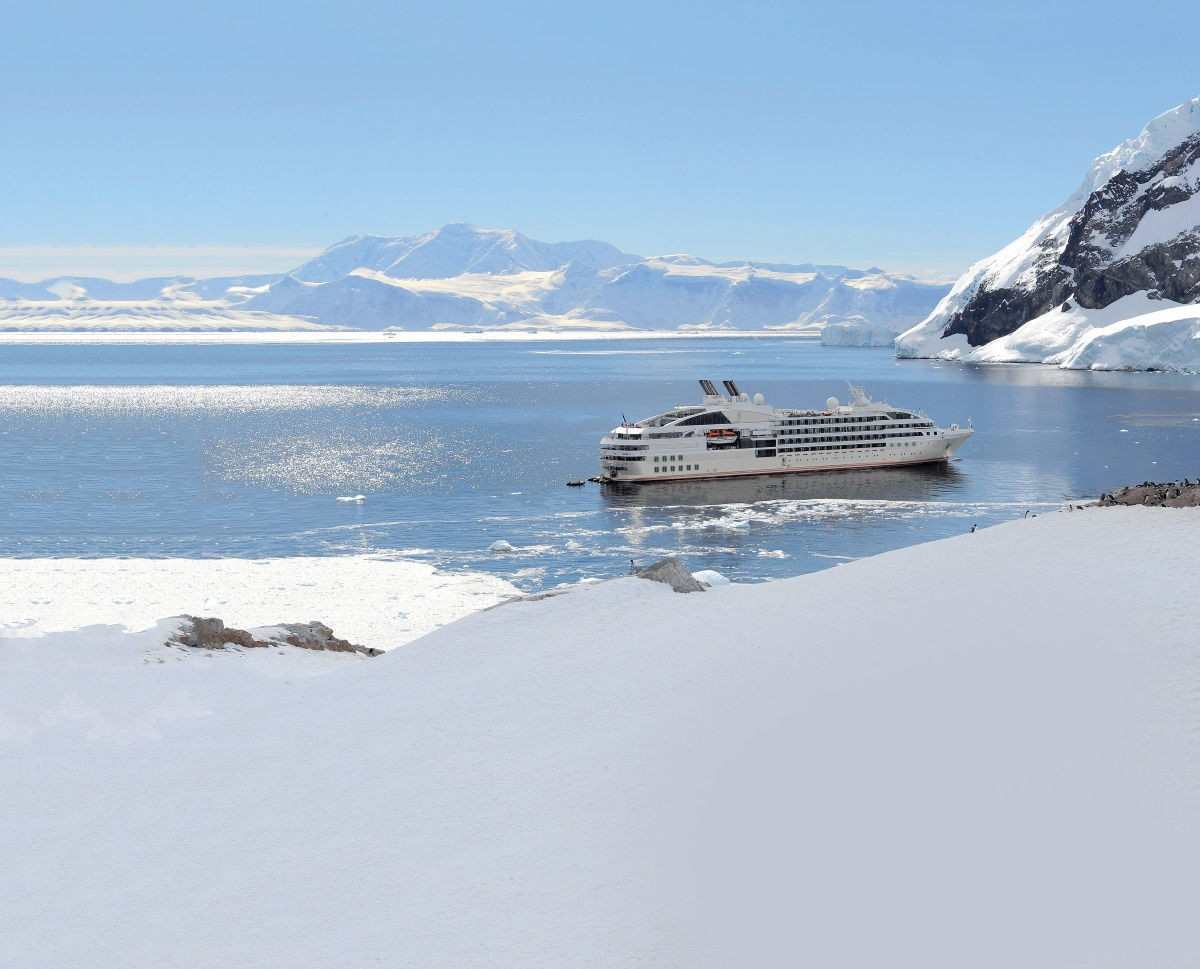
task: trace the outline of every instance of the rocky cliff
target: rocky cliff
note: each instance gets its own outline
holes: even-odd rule
[[[1165,356],[1155,344],[1159,335],[1178,345],[1181,329],[1200,337],[1200,307],[1192,306],[1200,296],[1200,97],[1157,117],[1137,136],[1096,159],[1079,189],[1061,206],[1039,219],[1018,240],[970,268],[926,320],[897,339],[899,356],[937,356],[978,362],[1040,362],[1100,368],[1189,368],[1200,365],[1200,338]]]

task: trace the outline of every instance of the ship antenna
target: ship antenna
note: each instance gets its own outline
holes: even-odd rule
[[[852,403],[856,405],[863,406],[870,403],[871,399],[863,388],[852,383],[847,383],[851,395]]]

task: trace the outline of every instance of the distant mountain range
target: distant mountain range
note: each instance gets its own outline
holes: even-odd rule
[[[828,326],[834,343],[884,342],[925,317],[950,287],[877,269],[853,269],[838,265],[714,262],[683,254],[644,258],[599,241],[544,243],[512,230],[452,224],[422,235],[405,237],[356,236],[343,240],[287,274],[203,279],[168,277],[121,283],[84,277],[59,277],[31,284],[0,279],[0,330],[189,330],[350,328],[580,330],[667,329],[728,330],[820,330]]]
[[[1064,203],[1035,222],[1019,239],[968,269],[929,317],[897,339],[898,354],[909,357],[940,357],[982,363],[1039,362],[1075,369],[1133,369],[1200,370],[1200,157],[1200,98],[1193,99],[1152,120],[1140,134],[1095,159],[1080,188]]]

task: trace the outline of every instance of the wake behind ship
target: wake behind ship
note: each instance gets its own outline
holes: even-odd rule
[[[886,467],[945,461],[974,433],[970,427],[940,427],[922,413],[871,400],[861,389],[852,388],[852,401],[844,406],[831,396],[822,411],[771,408],[758,393],[752,399],[731,380],[722,381],[727,394],[720,394],[710,380],[699,380],[704,395],[700,405],[679,405],[664,413],[633,423],[622,423],[600,440],[601,479],[610,482],[643,482]]]

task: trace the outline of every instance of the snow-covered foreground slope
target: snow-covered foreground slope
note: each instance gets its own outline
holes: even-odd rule
[[[1195,303],[1200,297],[1200,98],[1195,98],[1152,120],[1140,134],[1095,159],[1079,190],[1004,249],[972,266],[925,320],[897,338],[897,351],[901,357],[938,357],[975,362],[1039,362],[1077,369],[1200,369],[1200,327]]]
[[[1189,510],[1131,508],[1053,514],[871,558],[792,580],[685,595],[631,578],[477,614],[379,659],[346,662],[320,676],[269,675],[266,655],[238,681],[240,656],[143,663],[150,641],[89,630],[0,643],[5,805],[0,933],[8,961],[23,967],[453,967],[672,966],[1183,967],[1195,964],[1194,881],[1200,858],[1200,655],[1196,648],[1199,515]]]

